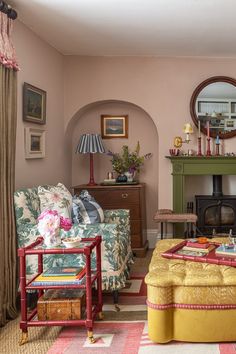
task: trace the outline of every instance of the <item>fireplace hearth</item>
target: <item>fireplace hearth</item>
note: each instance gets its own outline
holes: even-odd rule
[[[198,219],[197,228],[198,228],[197,235],[203,234],[204,235],[212,235],[214,230],[218,233],[229,233],[229,230],[232,229],[233,233],[236,233],[236,196],[223,195],[222,188],[222,175],[213,175],[213,191],[212,195],[199,195],[195,196],[196,206],[196,214],[198,215]]]

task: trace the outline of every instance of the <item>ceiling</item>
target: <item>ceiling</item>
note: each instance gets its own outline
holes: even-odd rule
[[[120,56],[185,56],[216,57],[236,57],[236,0],[29,0],[5,0],[17,10],[19,19],[43,39],[65,55]]]

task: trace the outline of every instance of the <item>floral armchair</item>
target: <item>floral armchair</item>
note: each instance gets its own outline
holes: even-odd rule
[[[71,232],[87,238],[97,235],[102,235],[102,286],[103,290],[117,291],[125,286],[126,279],[129,277],[130,265],[132,262],[132,254],[130,238],[129,210],[120,209],[118,210],[105,210],[104,213],[105,218],[104,223],[94,224],[73,224],[71,231],[66,232],[69,238]],[[39,235],[37,228],[37,218],[40,213],[40,202],[38,194],[38,187],[18,190],[14,193],[15,214],[18,243],[18,247],[23,247],[33,242]],[[84,258],[80,255],[70,254],[72,255],[48,255],[44,257],[44,264],[45,268],[56,266],[76,266],[84,264]],[[37,256],[28,256],[26,267],[27,276],[29,277],[37,272]],[[92,266],[96,260],[92,258]]]

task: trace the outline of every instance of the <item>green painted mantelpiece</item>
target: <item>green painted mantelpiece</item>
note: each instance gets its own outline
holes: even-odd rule
[[[173,186],[173,210],[177,213],[181,213],[186,212],[185,193],[185,176],[196,175],[236,175],[236,157],[216,156],[207,157],[187,156],[166,156],[166,158],[170,159],[172,164]]]

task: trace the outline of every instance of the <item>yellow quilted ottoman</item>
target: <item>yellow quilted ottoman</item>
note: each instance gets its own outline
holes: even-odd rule
[[[236,268],[227,266],[222,266],[174,259],[172,260],[161,257],[161,253],[176,245],[181,240],[173,239],[171,240],[162,240],[158,242],[153,254],[148,273],[145,278],[148,292],[147,298],[148,312],[148,326],[149,336],[152,341],[160,343],[165,343],[173,340],[193,342],[211,342],[236,341]],[[226,239],[216,238],[211,241],[219,242],[226,241]]]

